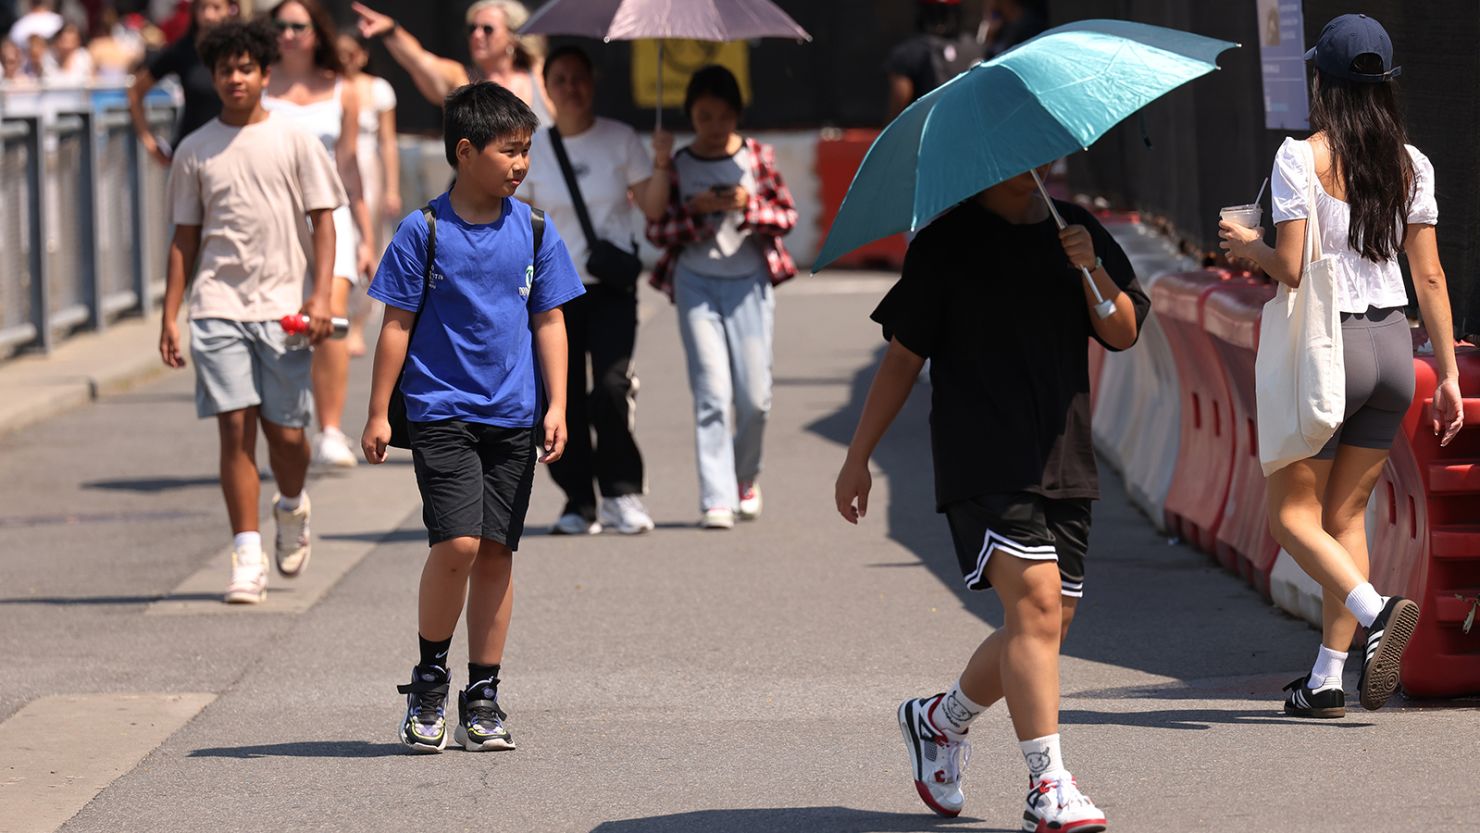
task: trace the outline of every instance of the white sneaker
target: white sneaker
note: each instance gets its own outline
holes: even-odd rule
[[[281,507],[281,495],[274,494],[272,504],[276,526],[275,545],[275,561],[279,573],[287,577],[297,576],[306,566],[311,556],[311,544],[310,521],[311,509],[309,497],[305,491],[300,494],[302,503],[295,509],[289,510]]]
[[[313,458],[314,464],[321,467],[340,468],[354,468],[359,460],[351,448],[347,437],[337,428],[324,428],[317,438]]]
[[[757,483],[751,482],[740,482],[739,487],[739,506],[738,517],[743,520],[753,520],[759,517],[763,508],[763,501],[761,491]]]
[[[704,529],[721,529],[725,530],[732,529],[735,524],[735,512],[727,507],[714,507],[705,511],[700,522],[700,527]]]
[[[265,600],[267,583],[267,570],[264,556],[260,550],[251,551],[233,550],[231,579],[224,596],[224,601],[229,604],[258,604]]]
[[[1106,830],[1107,823],[1104,813],[1086,796],[1080,792],[1072,775],[1063,772],[1046,774],[1028,792],[1021,830],[1027,833],[1099,833]]]
[[[562,515],[551,528],[550,535],[590,535],[599,534],[602,530],[601,523],[588,521],[580,513],[570,512]]]
[[[645,508],[639,496],[634,493],[611,498],[602,497],[599,515],[599,525],[607,529],[613,529],[622,534],[629,535],[645,533],[654,529],[656,525]]]
[[[970,757],[970,743],[964,740],[954,742],[934,727],[928,719],[929,709],[943,696],[938,694],[931,697],[906,700],[899,707],[897,712],[900,729],[909,753],[915,786],[922,801],[934,812],[947,818],[959,815],[964,804],[964,796],[960,787],[960,781]]]

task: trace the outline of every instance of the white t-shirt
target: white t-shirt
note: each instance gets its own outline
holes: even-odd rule
[[[653,173],[652,162],[636,131],[622,123],[598,117],[592,127],[575,136],[561,136],[597,236],[623,248],[631,249],[641,232],[641,213],[628,197],[628,190],[650,178]],[[585,269],[590,249],[581,229],[577,213],[550,140],[549,129],[538,130],[532,142],[529,171],[517,194],[523,201],[545,211],[549,219],[560,231],[583,282],[595,282]]]
[[[763,252],[751,238],[752,231],[744,226],[744,211],[730,210],[709,215],[702,220],[715,233],[701,241],[685,246],[679,255],[678,266],[697,274],[709,277],[732,278],[750,277],[769,269]],[[711,158],[696,155],[689,146],[682,149],[673,158],[679,182],[680,197],[685,203],[701,193],[717,187],[741,186],[752,196],[758,191],[754,175],[754,163],[748,144],[742,143],[736,154]]]
[[[1364,313],[1369,307],[1386,308],[1407,306],[1408,300],[1396,257],[1385,263],[1373,263],[1348,246],[1350,210],[1348,204],[1331,196],[1317,180],[1315,187],[1323,255],[1336,258],[1337,296],[1339,311],[1347,313]],[[1271,177],[1272,212],[1275,223],[1309,218],[1310,210],[1307,189],[1310,175],[1307,153],[1296,145],[1300,140],[1287,137],[1277,154]],[[1407,145],[1415,172],[1415,191],[1406,221],[1411,225],[1433,225],[1437,223],[1438,211],[1434,193],[1434,170],[1428,158],[1415,147]]]

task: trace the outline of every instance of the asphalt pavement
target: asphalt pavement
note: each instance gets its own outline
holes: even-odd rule
[[[97,398],[0,438],[0,831],[475,830],[598,833],[1016,831],[1026,787],[1023,764],[1001,705],[977,722],[961,818],[935,820],[916,798],[894,716],[899,700],[943,689],[1002,616],[994,596],[963,591],[943,518],[934,514],[927,425],[929,386],[921,383],[876,456],[873,513],[854,529],[832,511],[832,483],[883,345],[866,316],[889,283],[886,275],[857,274],[796,280],[778,292],[775,402],[766,441],[765,516],[729,532],[699,531],[690,397],[671,307],[644,289],[638,427],[658,529],[647,536],[551,537],[542,533],[562,503],[547,473],[540,472],[516,571],[515,613],[501,692],[517,752],[410,756],[394,740],[404,703],[395,691],[416,659],[415,591],[426,544],[411,470],[404,453],[382,468],[314,478],[315,562],[297,583],[274,576],[261,609],[219,605],[228,533],[216,479],[216,432],[193,415],[191,374],[173,372]],[[1062,662],[1065,760],[1117,830],[1386,831],[1462,829],[1479,809],[1477,703],[1399,703],[1332,722],[1288,719],[1280,712],[1280,687],[1308,667],[1318,636],[1199,553],[1157,535],[1107,473],[1095,520],[1085,597]],[[369,359],[356,360],[347,428],[357,434],[367,392]]]

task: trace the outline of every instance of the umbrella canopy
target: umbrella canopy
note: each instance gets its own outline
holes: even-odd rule
[[[811,36],[782,10],[769,0],[551,0],[533,14],[520,31],[525,34],[584,36],[608,41],[654,38],[682,38],[709,41],[728,41],[770,37],[780,37],[811,41]]]
[[[1168,91],[1216,69],[1216,56],[1237,44],[1161,27],[1123,21],[1090,20],[1057,27],[985,63],[979,64],[919,99],[896,118],[873,143],[853,181],[813,268],[816,272],[850,250],[894,233],[919,229],[955,205],[993,185],[1087,147],[1122,120]]]

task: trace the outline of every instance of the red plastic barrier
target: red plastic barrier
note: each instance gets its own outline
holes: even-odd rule
[[[1276,294],[1273,283],[1230,283],[1209,295],[1204,307],[1205,328],[1221,361],[1231,396],[1231,437],[1234,450],[1228,492],[1223,508],[1223,519],[1216,536],[1215,555],[1226,568],[1244,577],[1267,597],[1270,591],[1269,577],[1279,550],[1267,527],[1266,482],[1258,458],[1254,368],[1260,316],[1264,305]]]
[[[1376,487],[1376,510],[1370,542],[1372,582],[1384,594],[1400,593],[1420,603],[1421,619],[1404,659],[1401,681],[1408,694],[1419,697],[1448,697],[1480,693],[1480,612],[1468,635],[1462,625],[1480,598],[1480,398],[1465,398],[1466,427],[1446,449],[1432,433],[1430,409],[1438,375],[1432,358],[1416,357],[1417,390],[1391,456]],[[1461,391],[1472,394],[1480,390],[1480,349],[1461,347],[1459,357]]]
[[[1174,356],[1181,389],[1181,425],[1179,454],[1165,508],[1166,526],[1203,550],[1213,554],[1230,482],[1234,450],[1228,390],[1220,358],[1204,330],[1203,307],[1209,295],[1228,285],[1229,274],[1218,270],[1164,276],[1152,288],[1153,304]]]
[[[826,130],[818,142],[816,167],[822,213],[821,228],[830,228],[837,215],[852,180],[879,131],[871,129],[849,129],[835,132]],[[839,258],[834,265],[857,268],[866,267],[896,270],[902,266],[907,244],[905,235],[899,234],[860,247]]]

